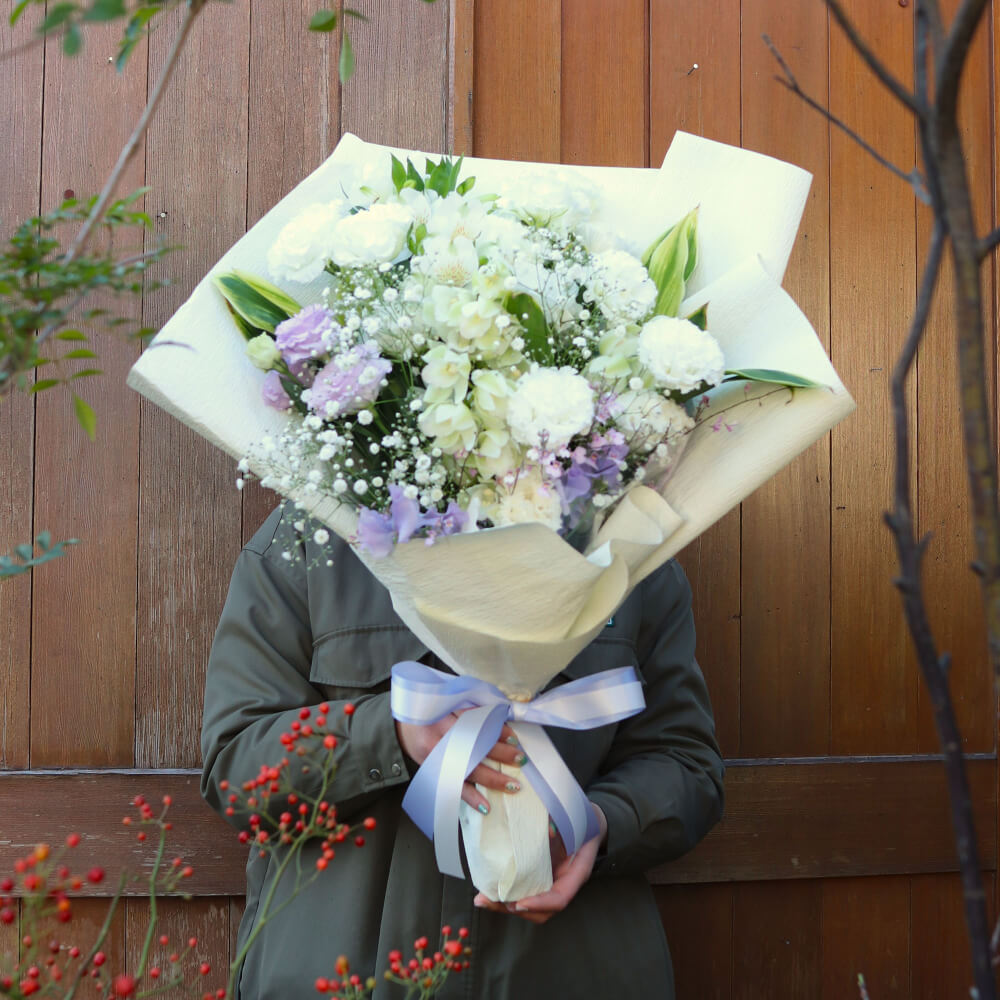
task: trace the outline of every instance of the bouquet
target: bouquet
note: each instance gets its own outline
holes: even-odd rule
[[[571,853],[595,831],[592,809],[544,734],[541,723],[579,728],[613,722],[642,709],[641,690],[631,671],[612,671],[559,688],[560,698],[537,694],[594,637],[637,583],[853,407],[810,327],[778,285],[804,199],[807,174],[757,155],[678,135],[661,171],[586,170],[448,159],[414,161],[346,136],[332,157],[231,250],[160,335],[224,361],[229,395],[208,400],[191,383],[190,360],[147,354],[133,370],[132,383],[239,457],[241,475],[252,473],[350,541],[365,564],[388,588],[402,621],[460,676],[455,679],[412,663],[394,669],[393,712],[406,721],[429,722],[459,707],[467,710],[413,780],[403,805],[434,841],[441,870],[460,876],[459,823],[473,880],[490,898],[521,899],[551,885],[547,825],[551,815]],[[461,784],[510,719],[529,757],[524,790],[517,797],[490,793],[492,811],[485,817],[458,803]],[[731,205],[734,176],[754,202]]]

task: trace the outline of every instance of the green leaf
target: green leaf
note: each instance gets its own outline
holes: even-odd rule
[[[779,385],[791,388],[823,388],[823,384],[801,376],[779,370],[765,369],[742,369],[738,370],[726,370],[724,382],[740,381],[740,380]]]
[[[14,551],[18,558],[25,562],[29,561],[33,555],[33,549],[31,545],[27,544],[20,544],[15,547]]]
[[[402,163],[395,155],[391,155],[391,170],[392,180],[397,193],[402,189],[406,181],[406,170]]]
[[[51,546],[51,533],[47,530],[40,533],[36,538],[36,544],[43,552],[49,550]]]
[[[337,22],[337,12],[325,9],[316,12],[312,17],[309,24],[309,30],[317,32],[329,32],[335,29]]]
[[[355,18],[368,23],[370,20],[368,16],[358,10],[351,8],[344,8],[344,14]]]
[[[253,332],[252,337],[261,332],[273,333],[278,324],[289,318],[291,313],[277,305],[250,284],[242,277],[234,273],[213,276],[213,281],[234,312],[238,313]],[[241,326],[245,337],[248,331]]]
[[[550,332],[541,307],[528,293],[510,294],[505,301],[505,308],[519,323],[522,329],[525,343],[524,353],[534,360],[547,365],[552,359],[552,347],[549,343]]]
[[[67,2],[55,3],[44,19],[38,29],[39,33],[46,33],[60,26],[69,20],[79,9],[77,3]]]
[[[654,311],[656,315],[676,316],[685,292],[685,284],[696,263],[696,250],[695,237],[697,222],[697,207],[649,247],[642,256],[650,276],[659,291]]]
[[[278,308],[286,312],[289,317],[301,311],[302,307],[297,301],[278,287],[265,279],[253,274],[236,269],[232,273]]]
[[[83,39],[82,35],[78,27],[74,24],[68,24],[63,40],[63,50],[65,55],[72,57],[79,53],[82,47]]]
[[[63,357],[65,359],[89,359],[98,357],[97,353],[92,350],[85,348],[80,348],[66,353]]]
[[[462,195],[466,194],[470,190],[471,190],[475,183],[475,177],[470,177],[458,184],[456,190],[458,194]]]
[[[127,14],[124,0],[94,0],[92,6],[84,12],[82,20],[102,22],[114,20]]]
[[[92,441],[96,439],[96,428],[97,420],[96,415],[92,407],[85,401],[74,393],[73,400],[75,413],[78,421],[81,426],[88,435]]]
[[[56,339],[66,341],[86,341],[88,337],[79,330],[69,329],[61,331],[55,335]]]
[[[50,388],[61,383],[60,379],[41,379],[34,383],[28,390],[29,394],[33,394]]]
[[[355,58],[352,46],[348,35],[345,30],[342,36],[339,63],[339,76],[341,83],[346,83],[354,73],[355,67]]]
[[[410,159],[408,157],[407,162],[407,181],[417,190],[422,192],[425,188],[424,179]]]
[[[103,370],[92,368],[88,368],[76,372],[70,376],[70,381],[85,377],[94,376],[103,374]]]
[[[21,0],[14,8],[9,17],[9,22],[11,26],[15,25],[23,13],[34,0]]]
[[[694,312],[688,315],[686,319],[703,331],[707,331],[707,320],[708,304],[706,303]]]

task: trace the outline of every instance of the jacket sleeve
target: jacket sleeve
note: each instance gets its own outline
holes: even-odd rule
[[[696,845],[722,815],[724,769],[714,730],[714,721],[704,679],[695,660],[695,641],[690,587],[679,565],[672,561],[641,584],[642,618],[637,651],[647,707],[639,714],[621,723],[601,774],[587,789],[588,797],[604,811],[608,824],[607,842],[595,868],[595,874],[632,874],[678,857]]]
[[[246,826],[247,813],[225,816],[229,793],[219,787],[225,779],[235,788],[258,775],[262,765],[273,766],[285,755],[279,734],[290,731],[302,708],[324,702],[322,692],[309,682],[313,639],[309,616],[307,572],[302,563],[282,559],[282,545],[272,539],[278,525],[277,511],[239,556],[209,658],[201,741],[203,758],[201,792],[210,805],[236,827]],[[410,779],[399,744],[386,693],[363,694],[353,700],[354,714],[344,714],[345,701],[330,701],[326,731],[337,736],[336,775],[326,793],[343,819],[363,808],[385,788]],[[304,773],[295,756],[287,773],[297,791],[315,797],[321,791],[321,771],[314,767]]]

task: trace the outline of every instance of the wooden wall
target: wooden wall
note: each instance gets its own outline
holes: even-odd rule
[[[681,558],[695,588],[700,650],[730,771],[728,817],[696,853],[652,876],[675,957],[680,998],[849,997],[862,971],[874,997],[965,997],[967,952],[933,725],[893,591],[891,541],[881,522],[892,466],[887,379],[912,307],[929,225],[909,191],[778,86],[761,33],[771,34],[806,88],[907,169],[915,157],[914,126],[861,66],[817,0],[437,0],[437,4],[355,2],[375,23],[354,30],[359,72],[342,91],[337,80],[337,39],[307,34],[313,3],[256,0],[208,7],[124,187],[152,186],[145,203],[165,241],[185,245],[164,265],[174,285],[145,298],[143,319],[162,324],[224,250],[330,152],[342,130],[402,146],[571,163],[658,165],[676,128],[790,159],[814,173],[812,190],[785,285],[811,319],[858,404],[858,412],[690,547]],[[99,440],[92,446],[77,428],[65,393],[13,397],[0,404],[0,552],[44,529],[84,541],[60,561],[0,586],[0,867],[26,846],[86,820],[92,855],[133,856],[116,823],[135,791],[175,794],[179,845],[198,867],[195,902],[175,905],[169,920],[203,936],[217,966],[225,966],[240,909],[241,857],[232,837],[199,804],[195,782],[204,662],[235,556],[274,503],[262,490],[235,491],[233,463],[122,385],[136,349],[106,338],[100,343],[105,376],[82,389],[99,413]],[[920,531],[934,531],[926,581],[940,644],[954,653],[953,679],[971,768],[990,892],[996,869],[996,714],[985,662],[978,592],[972,576],[948,296],[941,294],[919,363],[912,399]],[[164,26],[119,77],[108,63],[114,37],[94,28],[77,60],[64,60],[54,44],[13,55],[0,94],[0,130],[11,166],[0,186],[0,215],[6,228],[71,191],[86,194],[100,186],[167,53],[172,28]],[[962,104],[981,227],[994,225],[999,25],[993,19],[979,36]],[[850,15],[903,79],[910,75],[913,7],[898,0],[849,0]],[[116,949],[134,950],[144,904],[131,900],[114,932]],[[2,21],[0,49],[10,51],[26,40],[28,24],[13,31]],[[991,273],[990,358],[997,333]]]

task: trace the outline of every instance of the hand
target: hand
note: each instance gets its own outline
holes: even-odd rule
[[[473,900],[476,906],[518,916],[537,924],[543,924],[567,906],[590,876],[599,850],[607,835],[607,821],[604,813],[596,804],[591,803],[597,815],[600,829],[598,835],[583,844],[574,856],[567,856],[561,836],[550,827],[550,846],[552,857],[553,883],[551,889],[546,892],[511,903],[494,902],[480,892]]]
[[[437,744],[457,721],[461,712],[452,713],[433,724],[422,726],[396,721],[397,738],[403,751],[419,765],[423,763]],[[489,805],[485,797],[474,786],[479,784],[487,788],[513,793],[520,790],[520,782],[483,761],[476,766],[464,783],[461,798],[485,815],[489,812]],[[487,754],[487,759],[503,764],[521,767],[526,759],[518,744],[516,736],[510,726],[504,725],[499,740]]]

